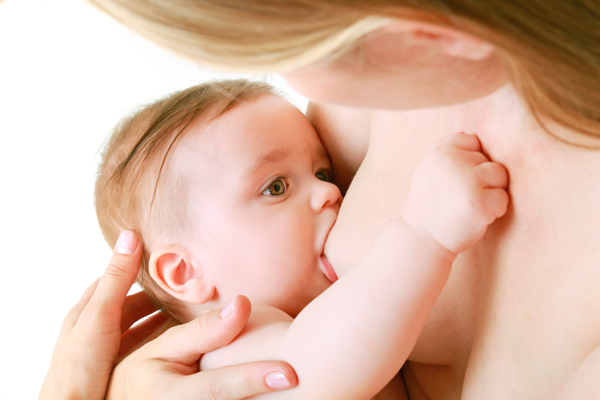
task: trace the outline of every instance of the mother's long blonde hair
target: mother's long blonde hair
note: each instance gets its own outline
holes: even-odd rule
[[[600,141],[600,0],[306,0],[89,0],[129,27],[159,44],[187,57],[216,68],[243,71],[288,71],[341,54],[366,34],[388,24],[391,18],[420,19],[468,32],[495,45],[503,56],[516,88],[539,120],[550,120],[586,135],[582,144],[596,147]]]

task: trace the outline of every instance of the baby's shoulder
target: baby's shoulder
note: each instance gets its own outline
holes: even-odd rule
[[[284,312],[272,306],[253,306],[251,315],[245,328],[235,340],[227,346],[206,354],[202,358],[200,362],[200,369],[205,370],[218,368],[223,366],[263,360],[268,360],[273,359],[280,342],[294,319]]]
[[[293,322],[293,318],[283,311],[271,306],[264,305],[252,306],[252,311],[246,327],[242,333],[249,333],[264,329],[273,328],[282,324],[288,326]]]

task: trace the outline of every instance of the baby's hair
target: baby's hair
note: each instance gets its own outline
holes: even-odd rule
[[[95,204],[98,221],[104,237],[110,246],[114,246],[122,230],[128,229],[137,232],[143,246],[142,264],[137,279],[138,284],[144,289],[155,304],[171,317],[180,319],[176,299],[160,288],[149,275],[148,262],[153,248],[159,244],[190,233],[195,221],[187,215],[188,178],[171,161],[178,142],[193,125],[195,130],[214,120],[241,103],[246,103],[268,94],[281,95],[276,89],[267,83],[240,79],[211,81],[174,93],[141,108],[118,124],[103,147],[95,185]]]

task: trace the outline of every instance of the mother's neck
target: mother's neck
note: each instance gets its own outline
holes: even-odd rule
[[[486,153],[492,160],[500,162],[515,170],[526,169],[538,163],[552,153],[552,157],[564,158],[572,156],[573,151],[577,152],[582,150],[558,140],[547,132],[532,115],[511,84],[507,84],[497,91],[487,96],[467,103],[436,109],[422,110],[423,114],[418,117],[422,124],[433,124],[439,129],[445,125],[444,132],[440,131],[441,136],[460,131],[478,136]],[[559,131],[562,136],[572,136],[574,133],[551,123],[547,125],[555,132]]]

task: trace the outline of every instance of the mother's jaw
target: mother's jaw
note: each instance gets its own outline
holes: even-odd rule
[[[425,23],[410,21],[399,21],[366,36],[361,43],[335,61],[315,64],[283,75],[295,90],[314,101],[363,108],[397,110],[435,107],[461,103],[483,97],[497,90],[509,81],[504,62],[491,45],[465,33]]]

